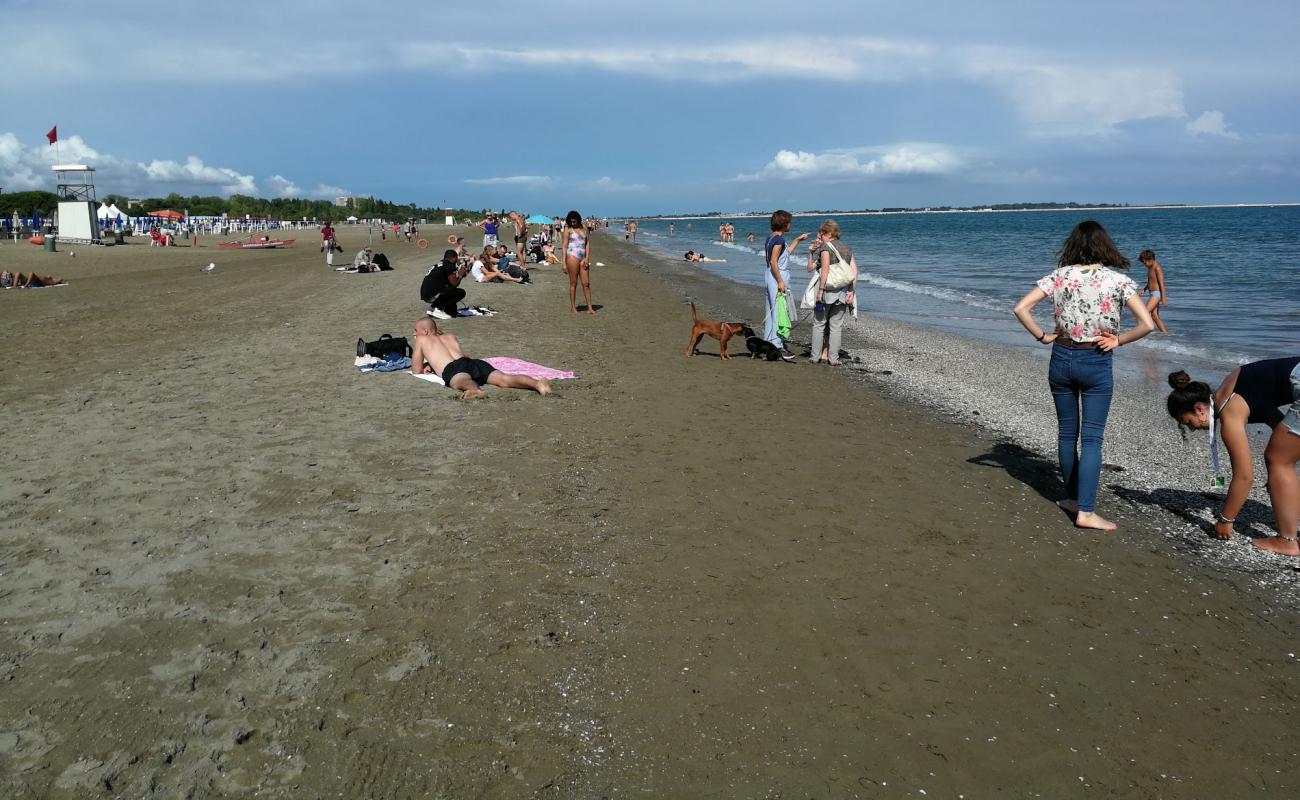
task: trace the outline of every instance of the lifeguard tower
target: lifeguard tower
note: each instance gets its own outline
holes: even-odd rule
[[[62,242],[86,244],[102,244],[100,226],[96,211],[96,195],[93,179],[94,168],[86,165],[63,164],[52,166],[56,176],[56,192],[58,199],[58,240]]]

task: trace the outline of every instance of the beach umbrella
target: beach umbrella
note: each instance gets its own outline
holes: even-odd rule
[[[183,218],[184,215],[176,211],[164,209],[166,210],[163,210],[148,212],[148,216],[152,217],[163,218],[171,220],[177,220]]]
[[[35,232],[39,231],[41,224],[41,216],[38,209],[34,208],[33,212],[31,225],[34,233]]]
[[[525,221],[530,224],[545,224],[549,225],[554,223],[553,219],[544,215],[534,215],[527,218]]]

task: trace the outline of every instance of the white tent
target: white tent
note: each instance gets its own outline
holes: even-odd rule
[[[115,204],[111,204],[108,208],[108,219],[111,221],[121,219],[125,219],[125,215],[119,210]]]
[[[101,202],[99,207],[96,212],[96,214],[101,223],[109,219],[109,210],[107,204]]]
[[[349,216],[346,221],[352,223],[358,222],[358,218],[355,216]]]

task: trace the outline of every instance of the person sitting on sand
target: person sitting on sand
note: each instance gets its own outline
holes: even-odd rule
[[[1234,520],[1248,497],[1253,483],[1253,459],[1246,431],[1246,424],[1263,424],[1273,429],[1263,455],[1267,470],[1267,487],[1273,506],[1278,536],[1251,541],[1256,547],[1272,553],[1300,557],[1297,529],[1300,518],[1300,480],[1295,469],[1300,461],[1300,356],[1253,362],[1232,370],[1213,393],[1207,383],[1193,381],[1184,370],[1170,374],[1168,380],[1173,390],[1167,398],[1167,412],[1182,426],[1199,430],[1211,430],[1211,437],[1220,436],[1227,449],[1233,473],[1224,504],[1216,519],[1215,536],[1223,541],[1231,538]],[[1211,450],[1216,474],[1219,469],[1217,439],[1212,437]]]
[[[483,283],[498,283],[503,282],[524,283],[524,279],[512,275],[500,268],[500,261],[494,248],[486,248],[472,264],[470,272],[476,282]]]
[[[450,249],[445,251],[443,260],[428,271],[422,281],[420,291],[422,301],[429,304],[430,308],[428,313],[438,319],[450,319],[458,315],[458,303],[466,297],[466,292],[459,288],[460,281],[470,270],[469,265],[460,264],[456,252]]]
[[[369,272],[371,269],[371,248],[367,247],[358,250],[352,266],[357,272]]]
[[[725,259],[715,259],[707,257],[700,253],[690,250],[685,253],[684,257],[688,262],[699,263],[727,263]]]
[[[459,341],[454,335],[439,330],[434,320],[426,316],[415,322],[411,374],[438,374],[448,387],[461,392],[460,400],[483,399],[487,396],[480,387],[487,384],[502,388],[527,389],[547,396],[551,391],[549,381],[500,371],[485,361],[468,357],[463,353]]]
[[[1039,343],[1052,346],[1048,377],[1058,422],[1058,459],[1068,497],[1057,504],[1073,517],[1076,527],[1111,531],[1118,526],[1094,512],[1101,471],[1104,431],[1113,393],[1113,352],[1117,347],[1141,339],[1155,328],[1132,280],[1111,268],[1128,269],[1129,261],[1119,253],[1107,231],[1098,223],[1089,219],[1075,226],[1058,252],[1056,269],[1042,278],[1014,307],[1014,315]],[[1055,308],[1055,327],[1051,333],[1043,331],[1031,313],[1035,305],[1050,298]],[[1119,333],[1121,310],[1126,307],[1138,322],[1133,329]]]

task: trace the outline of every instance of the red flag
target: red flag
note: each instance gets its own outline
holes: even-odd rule
[[[53,145],[57,140],[57,125],[50,129],[50,131],[46,134],[50,145]]]

